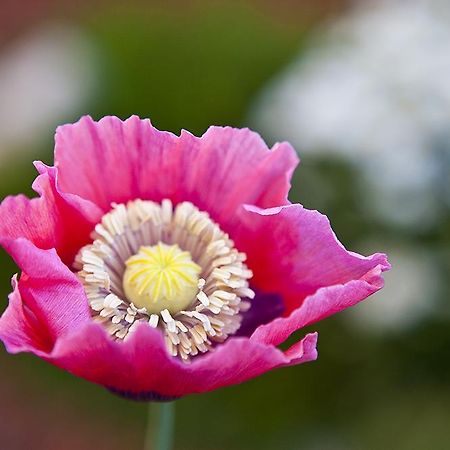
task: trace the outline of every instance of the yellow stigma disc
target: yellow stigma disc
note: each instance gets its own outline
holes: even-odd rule
[[[198,284],[201,267],[192,261],[191,255],[188,251],[183,251],[176,245],[169,245],[160,242],[155,246],[141,246],[138,253],[131,257],[125,262],[126,268],[123,278],[123,286],[124,292],[129,301],[140,308],[145,307],[149,313],[159,314],[163,309],[168,309],[170,313],[174,314],[187,308],[195,298],[198,291]]]

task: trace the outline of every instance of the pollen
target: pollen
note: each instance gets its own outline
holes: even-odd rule
[[[150,313],[158,314],[166,308],[172,315],[189,307],[198,292],[198,284],[201,267],[193,262],[189,252],[181,250],[178,245],[169,245],[160,242],[155,246],[141,246],[137,254],[129,258],[125,263],[126,267],[123,278],[123,285],[125,296],[139,308],[145,308]]]

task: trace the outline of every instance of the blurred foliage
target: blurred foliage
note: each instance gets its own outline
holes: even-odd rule
[[[98,46],[102,59],[101,67],[104,72],[93,114],[97,117],[113,112],[120,117],[126,117],[132,114],[151,117],[157,127],[177,132],[184,128],[196,134],[202,134],[210,124],[242,126],[249,101],[270,77],[292,58],[304,33],[304,27],[285,26],[260,13],[244,4],[240,7],[223,5],[219,8],[206,4],[201,11],[169,11],[165,9],[138,11],[123,7],[99,16],[90,16],[87,25]]]

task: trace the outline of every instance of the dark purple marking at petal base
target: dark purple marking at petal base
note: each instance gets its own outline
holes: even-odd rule
[[[120,397],[130,400],[144,402],[168,402],[173,401],[179,398],[179,397],[168,396],[162,395],[156,392],[151,391],[143,392],[137,392],[139,393],[128,391],[123,391],[118,389],[112,388],[107,388],[110,392]]]
[[[243,313],[243,320],[241,326],[234,336],[250,336],[257,327],[270,322],[283,314],[285,308],[281,295],[266,293],[255,290],[256,294],[255,298],[251,302],[251,307],[247,312]]]

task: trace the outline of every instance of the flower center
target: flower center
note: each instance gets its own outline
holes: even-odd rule
[[[126,267],[123,278],[123,287],[126,297],[135,305],[141,308],[145,308],[148,312],[157,314],[166,308],[172,315],[187,308],[192,302],[198,291],[198,284],[201,267],[193,262],[189,252],[180,250],[179,245],[169,245],[160,242],[155,246],[141,246],[138,253],[128,259],[125,263]]]
[[[246,255],[236,249],[232,240],[209,216],[207,212],[201,211],[190,202],[183,202],[174,206],[168,198],[159,203],[137,199],[124,204],[113,204],[112,210],[104,215],[92,234],[93,242],[80,249],[75,259],[74,267],[77,271],[91,308],[93,319],[104,326],[113,339],[125,339],[140,325],[144,324],[160,330],[163,334],[168,352],[186,361],[197,355],[211,350],[237,331],[241,325],[242,315],[250,306],[249,300],[255,295],[248,285],[253,272],[245,265]]]

